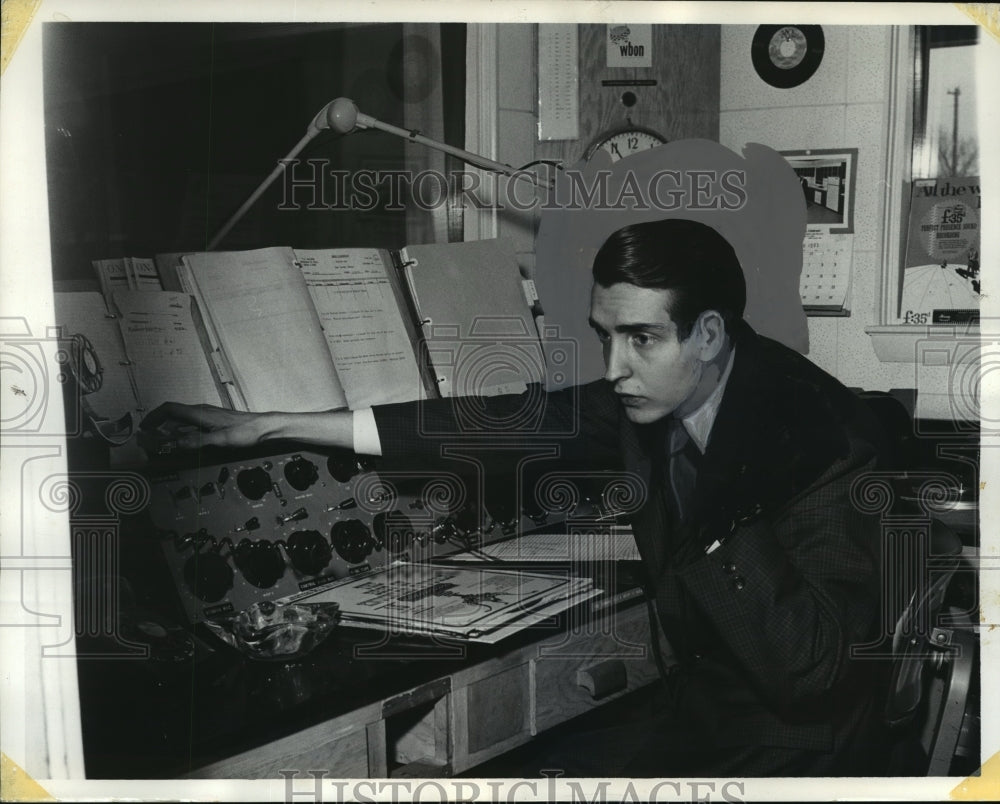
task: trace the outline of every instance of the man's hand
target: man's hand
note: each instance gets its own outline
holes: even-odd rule
[[[247,447],[256,445],[270,436],[271,427],[269,423],[274,414],[237,412],[210,405],[188,405],[167,402],[161,405],[145,417],[140,426],[148,443],[147,450],[157,454],[166,454],[176,450],[188,450],[208,446],[231,447]]]

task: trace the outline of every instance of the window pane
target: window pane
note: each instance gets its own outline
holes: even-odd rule
[[[975,38],[968,35],[948,37],[933,35],[924,39],[926,46],[922,54],[926,67],[922,70],[925,81],[925,92],[919,93],[915,99],[914,153],[913,178],[932,178],[954,176],[974,176],[979,174],[977,120],[976,115]]]

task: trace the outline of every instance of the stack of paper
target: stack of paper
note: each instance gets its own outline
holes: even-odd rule
[[[342,624],[404,634],[425,634],[479,642],[493,643],[602,593],[589,578],[519,571],[398,563],[371,573],[346,579],[320,591],[294,597],[295,602],[335,602],[340,606]]]
[[[611,525],[601,529],[594,529],[565,533],[533,533],[485,545],[472,552],[463,552],[448,556],[448,561],[463,562],[480,562],[488,560],[540,563],[591,563],[601,561],[639,561],[640,557],[630,526]]]

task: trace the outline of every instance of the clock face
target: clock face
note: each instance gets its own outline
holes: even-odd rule
[[[587,155],[588,159],[599,149],[606,151],[615,162],[622,158],[666,143],[666,139],[652,131],[635,128],[621,131],[601,137],[588,151]]]

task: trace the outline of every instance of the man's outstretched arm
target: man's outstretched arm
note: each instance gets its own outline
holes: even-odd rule
[[[183,450],[193,450],[208,446],[237,448],[254,446],[274,439],[291,440],[319,447],[354,448],[353,413],[346,410],[337,410],[303,413],[278,412],[250,413],[233,411],[210,405],[186,405],[175,403],[164,403],[147,415],[140,426],[147,436],[160,445]]]
[[[337,410],[305,413],[274,412],[256,413],[236,412],[213,406],[165,403],[150,413],[141,423],[147,439],[180,451],[210,447],[248,448],[272,440],[292,441],[318,448],[338,447],[389,458],[426,458],[439,456],[441,443],[454,444],[456,440],[483,438],[510,447],[558,445],[563,459],[583,461],[597,468],[619,460],[618,405],[606,382],[598,381],[573,389],[540,394],[514,394],[489,397],[450,398],[391,404],[360,411]]]

